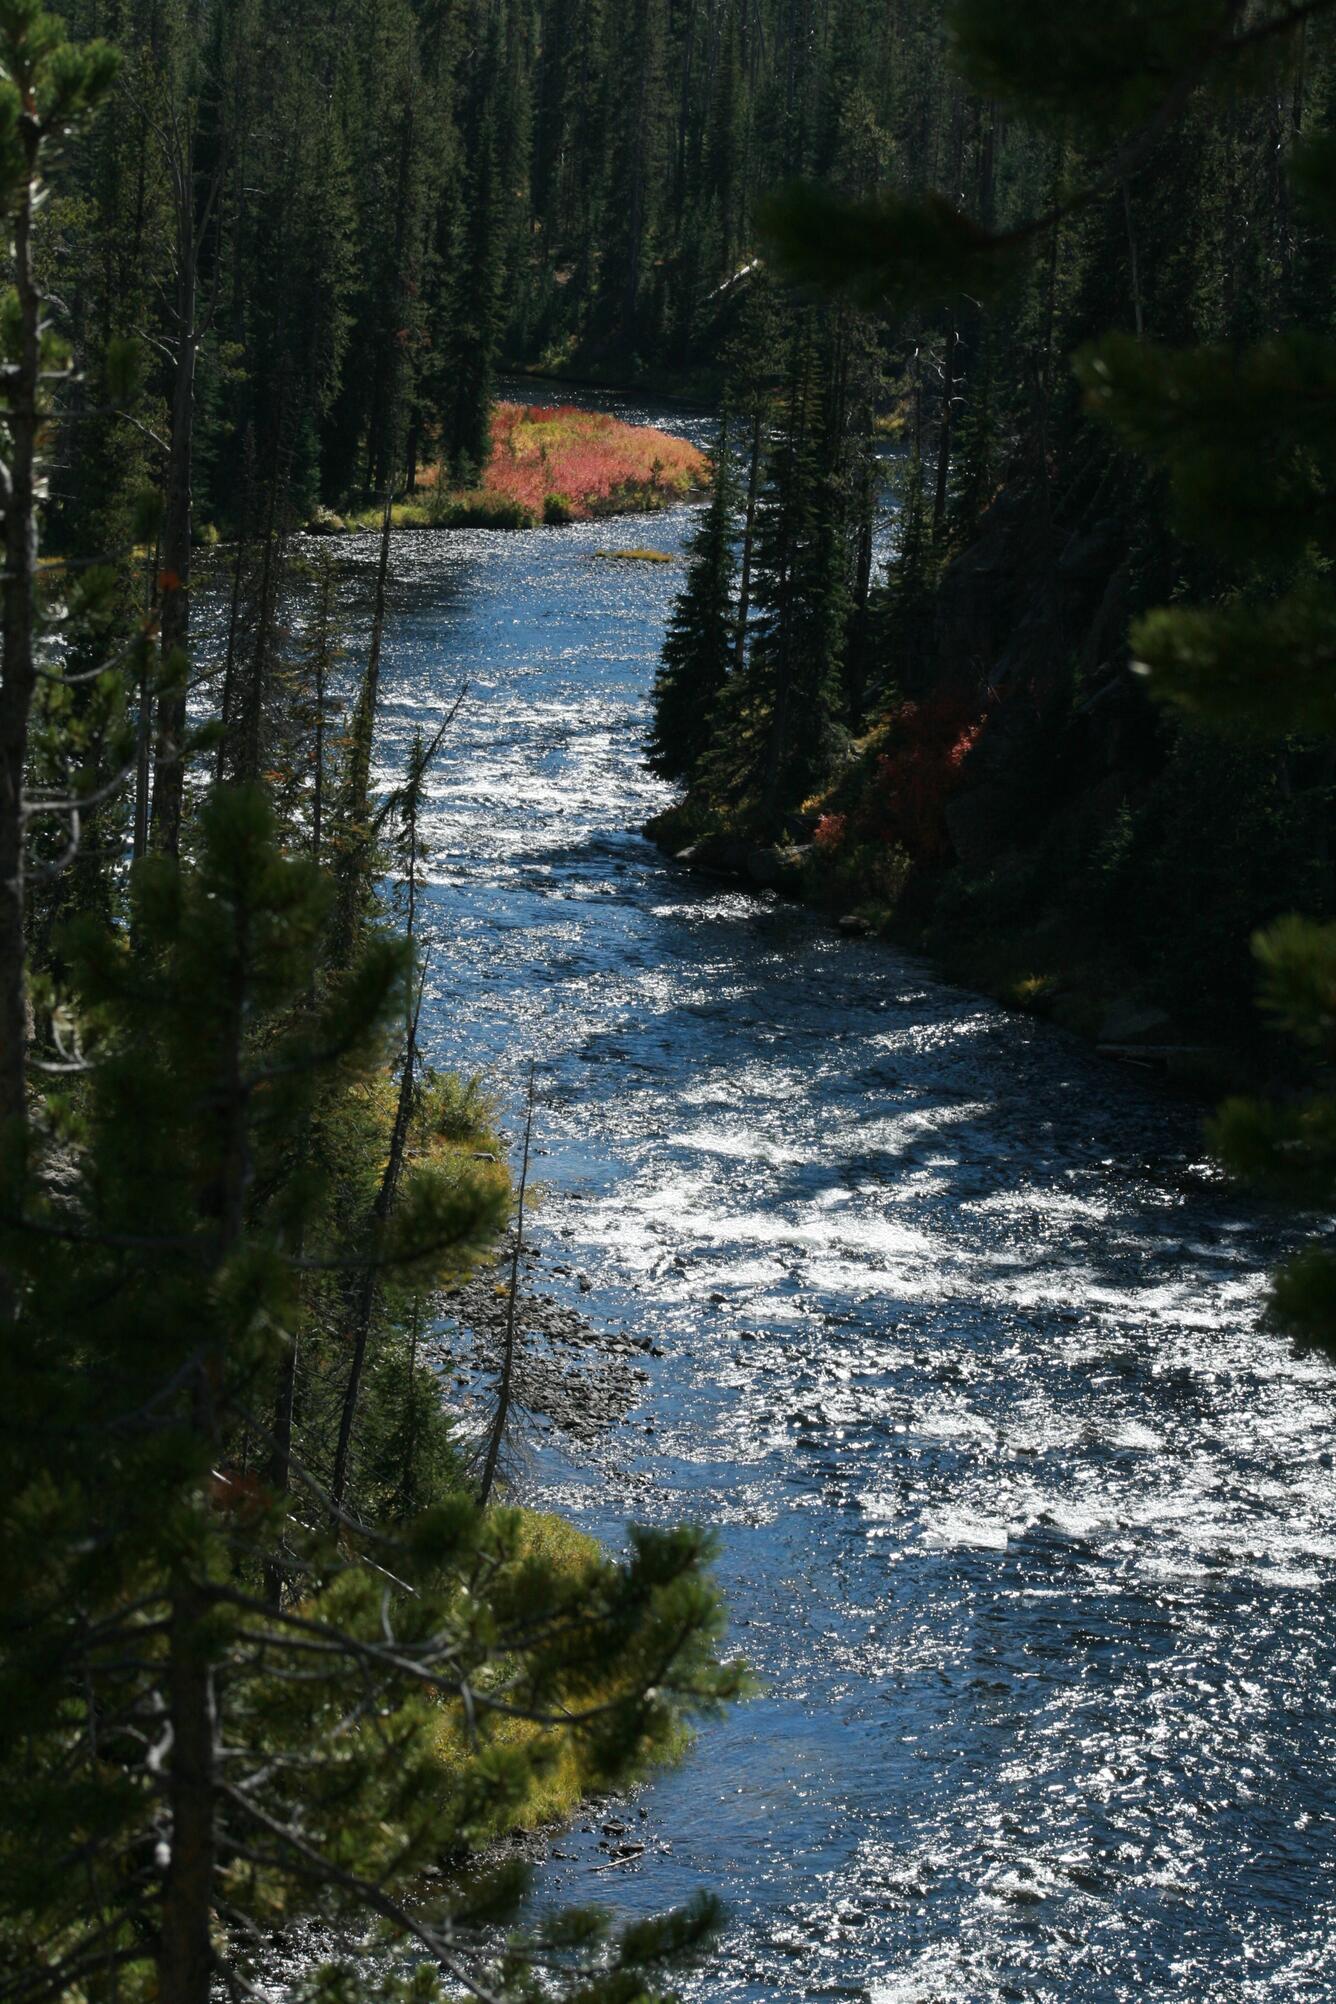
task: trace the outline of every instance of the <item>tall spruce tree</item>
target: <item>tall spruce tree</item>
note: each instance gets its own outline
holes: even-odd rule
[[[845,504],[836,478],[826,358],[814,316],[807,315],[791,340],[788,373],[756,510],[751,577],[751,612],[744,669],[732,678],[716,741],[709,755],[712,781],[758,834],[779,834],[786,814],[829,778],[839,755],[842,725],[840,666],[847,602]]]
[[[38,534],[44,428],[49,415],[52,379],[68,368],[68,352],[49,326],[47,302],[35,259],[34,235],[51,159],[71,132],[108,94],[118,61],[106,44],[75,45],[66,39],[60,23],[34,0],[7,0],[0,12],[0,182],[12,283],[5,297],[5,369],[0,418],[5,444],[3,472],[5,570],[0,589],[0,1124],[22,1124],[26,1114],[26,1050],[29,1036],[25,930],[25,801],[31,717],[39,678]]]
[[[726,413],[719,428],[710,498],[699,516],[688,545],[688,568],[684,586],[670,616],[652,699],[652,725],[647,751],[647,763],[661,778],[690,782],[713,737],[716,710],[735,661],[738,497],[731,424]]]

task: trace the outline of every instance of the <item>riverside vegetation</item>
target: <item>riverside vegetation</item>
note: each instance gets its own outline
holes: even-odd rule
[[[1324,376],[1331,216],[1325,166],[1331,50],[1321,10],[1247,9],[1233,37],[1230,9],[1183,5],[1161,39],[1137,14],[1079,36],[1056,6],[1011,35],[985,6],[947,9],[952,35],[914,132],[887,107],[881,128],[887,195],[866,175],[795,184],[768,211],[771,266],[804,283],[802,313],[756,283],[726,362],[728,455],[666,651],[650,758],[688,797],[660,831],[673,847],[711,833],[741,851],[791,841],[790,873],[833,908],[910,933],[1013,999],[1040,1004],[1096,1035],[1115,997],[1157,1043],[1246,1042],[1256,1022],[1250,934],[1291,907],[1327,914],[1329,773],[1320,715],[1275,688],[1308,689],[1304,630],[1267,625],[1324,575],[1322,433],[1299,420]],[[893,558],[883,574],[870,559],[880,497],[888,488],[897,511]],[[1191,602],[1239,608],[1233,625],[1185,619]],[[1155,99],[1162,67],[1181,95]],[[1254,485],[1259,458],[1285,470]],[[1228,675],[1211,673],[1232,633]]]
[[[1066,6],[859,0],[489,0],[443,9],[404,0],[77,0],[67,31],[33,0],[0,0],[0,178],[9,284],[1,326],[5,563],[0,596],[0,1313],[3,1318],[0,1999],[241,1997],[276,1931],[306,1919],[331,1946],[319,1993],[648,2000],[711,1932],[713,1903],[618,1931],[584,1909],[512,1932],[523,1876],[485,1851],[491,1838],[638,1771],[739,1690],[701,1533],[636,1531],[618,1560],[555,1524],[480,1502],[423,1341],[441,1301],[494,1253],[512,1202],[489,1107],[420,1050],[422,802],[450,711],[384,794],[372,782],[393,526],[547,522],[676,498],[705,471],[670,439],[494,402],[502,363],[722,391],[720,438],[657,688],[649,759],[685,796],[659,834],[749,858],[868,925],[903,924],[1033,1003],[1085,1012],[1119,999],[1126,1042],[1238,1040],[1261,959],[1270,1009],[1316,1066],[1283,1106],[1234,1101],[1216,1131],[1232,1163],[1310,1206],[1332,1196],[1330,792],[1333,25],[1328,0],[1115,0],[1089,20]],[[369,649],[347,660],[334,569],[298,531],[343,521],[381,529]],[[1318,1247],[1278,1277],[1273,1308],[1286,1328],[1333,1348],[1336,1262]],[[200,620],[197,546],[216,543],[216,631]],[[894,557],[880,575],[877,526],[888,474],[899,498]],[[366,1932],[414,1944],[414,1962],[365,1958]]]

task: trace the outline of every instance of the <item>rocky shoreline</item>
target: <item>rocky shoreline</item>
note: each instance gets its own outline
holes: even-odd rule
[[[560,1251],[526,1243],[520,1264],[515,1327],[517,1340],[511,1434],[558,1432],[575,1444],[587,1442],[623,1422],[639,1402],[649,1378],[647,1359],[661,1354],[646,1336],[635,1339],[600,1325],[543,1283],[550,1279],[590,1295],[593,1283],[561,1257]],[[490,1423],[495,1384],[502,1363],[509,1310],[509,1284],[515,1237],[513,1226],[494,1263],[475,1271],[461,1287],[442,1299],[443,1323],[431,1340],[430,1351],[456,1408],[462,1408],[464,1433],[480,1431]]]

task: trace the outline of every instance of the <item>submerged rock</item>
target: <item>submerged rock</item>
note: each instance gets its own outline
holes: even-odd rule
[[[527,1249],[516,1304],[515,1410],[562,1431],[575,1441],[588,1441],[623,1421],[639,1399],[648,1374],[640,1366],[642,1353],[661,1354],[614,1331],[601,1331],[590,1318],[537,1287],[538,1257]],[[444,1301],[450,1324],[434,1342],[440,1367],[464,1394],[465,1431],[486,1420],[493,1395],[492,1386],[501,1364],[510,1314],[505,1256],[499,1266],[481,1269]],[[587,1274],[576,1276],[582,1292],[591,1292],[594,1285]]]

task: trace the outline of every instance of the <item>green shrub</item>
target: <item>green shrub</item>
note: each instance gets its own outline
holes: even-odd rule
[[[898,906],[913,868],[908,852],[895,842],[847,837],[842,830],[843,839],[818,842],[808,866],[810,889],[826,907],[847,910],[856,907],[875,908],[879,922]]]
[[[491,490],[482,489],[445,494],[436,505],[433,515],[434,526],[450,528],[472,527],[517,530],[535,527],[537,518],[534,511],[522,503]]]
[[[497,1107],[494,1096],[478,1074],[436,1073],[428,1072],[423,1111],[426,1124],[432,1132],[443,1140],[459,1144],[470,1143],[483,1146],[494,1142]]]
[[[398,529],[426,528],[435,526],[433,512],[429,501],[415,499],[395,504],[392,513],[392,526]]]

